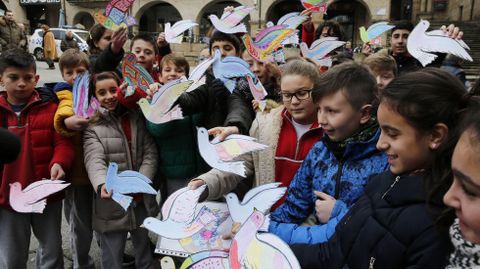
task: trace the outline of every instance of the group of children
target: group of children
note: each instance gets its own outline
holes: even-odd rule
[[[184,115],[183,119],[160,124],[149,122],[143,116],[137,104],[140,98],[151,98],[161,85],[188,75],[191,68],[185,58],[175,55],[161,35],[157,40],[140,33],[131,40],[130,50],[155,81],[146,92],[137,88],[132,96],[126,96],[119,66],[125,53],[123,47],[128,38],[126,28],[113,31],[97,24],[89,32],[90,55],[72,49],[63,53],[58,63],[65,82],[55,84],[54,89],[36,88],[38,77],[33,56],[19,50],[10,50],[0,54],[0,80],[5,90],[0,96],[0,115],[2,126],[20,137],[22,148],[16,160],[2,166],[0,188],[0,268],[26,268],[31,229],[39,241],[36,263],[37,268],[63,268],[60,227],[63,195],[65,216],[70,226],[74,268],[95,268],[89,253],[94,231],[101,250],[102,268],[122,268],[122,260],[128,233],[134,246],[136,268],[153,268],[157,267],[147,230],[139,226],[146,217],[159,214],[159,202],[150,194],[133,195],[134,201],[126,211],[112,200],[104,184],[110,162],[118,163],[118,173],[127,170],[138,171],[153,181],[153,185],[161,191],[161,200],[185,185],[195,188],[207,184],[202,199],[215,200],[232,191],[243,194],[254,186],[277,181],[288,187],[286,195],[273,206],[268,230],[290,245],[303,268],[464,268],[480,264],[477,252],[480,242],[479,210],[480,178],[476,149],[480,134],[478,123],[479,105],[454,76],[433,67],[411,72],[398,62],[416,64],[402,45],[392,44],[392,51],[370,55],[360,63],[351,61],[333,66],[326,72],[307,59],[294,57],[281,66],[256,60],[243,47],[237,35],[215,31],[210,38],[209,53],[219,50],[222,56],[242,57],[267,91],[267,108],[260,112],[244,77],[239,79],[232,94],[208,69],[205,85],[181,95],[177,101]],[[234,133],[248,134],[270,148],[241,156],[246,166],[246,178],[209,168],[198,153],[195,127],[207,127],[210,134],[222,138]],[[25,187],[41,178],[66,179],[73,183],[65,192],[49,197],[44,214],[17,213],[9,206],[9,184],[18,181]],[[97,99],[102,108],[91,118],[78,117],[73,111],[72,89],[75,78],[86,71],[90,72],[89,96]],[[320,36],[336,35],[335,23],[326,23],[317,30]],[[398,25],[392,32],[392,42],[409,34],[408,26]],[[304,36],[313,35],[313,27],[308,20],[304,25]],[[445,30],[455,39],[462,35],[452,26]]]

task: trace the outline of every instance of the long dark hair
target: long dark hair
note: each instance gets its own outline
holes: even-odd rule
[[[101,24],[96,24],[90,28],[89,35],[87,39],[87,43],[89,47],[89,53],[92,55],[99,54],[102,50],[94,44],[96,43],[100,40],[107,29]]]
[[[105,80],[108,79],[112,79],[116,81],[119,87],[121,83],[120,77],[119,79],[118,75],[115,72],[111,71],[107,71],[100,73],[96,74],[92,74],[90,78],[89,87],[89,98],[95,96],[96,87],[96,83],[99,81]]]
[[[385,103],[404,118],[420,133],[426,133],[432,130],[436,124],[442,123],[448,126],[448,135],[446,141],[435,151],[433,162],[426,169],[425,182],[428,193],[427,199],[430,209],[446,210],[442,199],[452,182],[451,159],[455,145],[459,137],[459,123],[469,103],[470,99],[462,83],[452,75],[438,68],[426,68],[420,71],[408,73],[399,77],[390,83],[381,94],[380,99],[381,103]],[[443,228],[448,227],[453,220],[452,215],[444,211],[437,220]]]

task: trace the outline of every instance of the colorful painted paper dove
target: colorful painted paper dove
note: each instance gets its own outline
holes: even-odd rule
[[[220,79],[224,84],[227,89],[232,93],[236,86],[236,78],[243,77],[248,74],[253,77],[257,77],[250,71],[249,65],[245,61],[238,57],[231,56],[227,56],[222,59],[221,57],[221,53],[219,50],[215,50],[213,65],[212,67],[215,78]]]
[[[344,41],[340,41],[335,37],[326,37],[314,41],[309,49],[307,44],[303,42],[299,45],[303,56],[310,59],[314,61],[321,66],[331,66],[331,58],[329,62],[327,55],[332,51],[339,47],[343,46],[345,43]],[[330,63],[330,65],[327,64]]]
[[[230,247],[229,257],[231,268],[264,268],[287,269],[299,269],[301,268],[295,256],[287,244],[273,234],[265,233],[256,233],[263,224],[265,218],[264,214],[259,211],[255,210],[248,218],[238,231],[233,240],[231,248]]]
[[[125,80],[128,84],[127,90],[125,95],[128,96],[132,95],[135,91],[135,87],[139,87],[141,89],[146,92],[149,88],[149,85],[153,84],[154,80],[145,68],[139,64],[137,64],[136,56],[132,53],[128,53],[125,57],[122,62],[122,74]]]
[[[181,119],[183,118],[183,114],[181,109],[179,105],[172,107],[172,106],[181,94],[187,90],[193,83],[193,81],[182,81],[182,79],[178,79],[169,82],[161,87],[153,96],[151,102],[144,98],[141,98],[138,103],[146,119],[151,122],[157,124],[163,123],[174,120]]]
[[[299,44],[299,41],[298,30],[295,30],[309,17],[301,15],[299,12],[291,12],[281,17],[278,21],[276,25],[286,25],[289,29],[293,29],[295,32],[290,35],[291,36],[286,38],[280,43],[284,45],[289,44]],[[275,25],[273,22],[267,22],[266,26],[271,27]]]
[[[165,38],[168,43],[174,43],[181,44],[183,39],[183,33],[193,27],[198,25],[198,24],[191,20],[182,20],[177,22],[172,26],[168,21],[165,25]]]
[[[17,182],[10,184],[9,201],[11,207],[16,211],[22,213],[43,213],[43,211],[46,206],[46,198],[50,195],[54,193],[58,192],[64,189],[70,185],[70,183],[65,183],[65,181],[60,180],[56,180],[44,179],[32,183],[28,186],[22,190],[21,183]]]
[[[104,26],[109,29],[115,30],[121,27],[125,27],[131,26],[137,24],[134,18],[127,15],[128,10],[131,6],[135,0],[111,0],[107,5],[105,11],[105,15],[99,12],[95,12],[94,16],[98,22]]]
[[[127,170],[122,172],[118,174],[118,166],[115,162],[110,162],[108,168],[105,183],[106,190],[110,193],[112,193],[112,199],[122,206],[126,211],[134,198],[124,194],[143,193],[156,195],[157,191],[151,187],[151,180],[146,177],[140,173],[135,171]]]
[[[205,185],[193,190],[186,188],[181,189],[170,196],[165,203],[169,209],[168,212],[162,208],[163,221],[152,217],[146,218],[143,222],[143,226],[150,231],[167,238],[172,239],[181,239],[192,236],[193,234],[197,233],[206,225],[215,219],[215,217],[211,212],[199,210],[202,213],[195,216],[195,210],[200,196],[206,188]]]
[[[216,139],[210,141],[209,138],[208,131],[202,127],[197,129],[197,136],[200,155],[211,167],[227,172],[234,173],[243,177],[245,177],[245,167],[243,161],[235,161],[234,158],[243,154],[250,152],[264,149],[269,146],[255,142],[255,139],[251,137],[242,135],[228,135],[224,141],[220,142]]]
[[[100,104],[96,98],[92,96],[89,103],[88,96],[90,77],[88,71],[78,75],[75,80],[72,91],[73,101],[73,108],[75,115],[87,118],[93,116],[94,113],[100,108]]]
[[[388,22],[380,22],[373,24],[366,30],[364,26],[363,26],[359,28],[361,40],[365,43],[369,42],[375,39],[385,32],[390,30],[395,27],[392,25],[388,25]]]
[[[206,250],[208,251],[203,251],[195,253],[191,255],[187,259],[186,258],[179,269],[230,269],[229,260],[228,258],[229,252],[225,251],[217,250]]]
[[[333,0],[301,0],[302,5],[307,9],[311,10],[314,12],[320,12],[324,14],[327,14],[327,10],[328,6]]]
[[[188,80],[195,82],[185,91],[189,92],[196,89],[200,86],[204,84],[206,80],[205,73],[207,70],[217,58],[211,58],[203,61],[196,66],[190,73]]]
[[[407,46],[408,52],[420,62],[424,66],[428,65],[438,57],[434,52],[452,54],[465,60],[474,61],[467,51],[470,49],[466,43],[462,40],[450,38],[448,35],[441,30],[437,30],[426,32],[430,25],[429,21],[421,20],[412,31],[408,37]]]
[[[214,14],[210,15],[209,18],[215,28],[220,31],[228,34],[241,33],[246,33],[247,31],[245,24],[241,22],[244,18],[250,14],[254,9],[253,7],[240,6],[233,9],[233,11],[228,11],[222,14],[220,19]]]
[[[281,46],[281,42],[285,39],[294,34],[295,30],[289,28],[285,25],[277,25],[275,26],[269,27],[259,32],[256,36],[254,42],[250,36],[251,35],[245,34],[242,38],[244,43],[247,51],[251,56],[257,60],[262,62],[267,61],[273,62],[272,55],[273,51]]]
[[[266,106],[266,102],[265,98],[268,94],[267,92],[260,81],[259,79],[256,84],[253,79],[250,75],[246,75],[246,78],[248,82],[250,90],[255,100],[258,101],[260,111],[264,111],[264,110]]]

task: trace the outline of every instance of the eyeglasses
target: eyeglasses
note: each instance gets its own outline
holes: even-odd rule
[[[309,90],[301,90],[294,93],[285,93],[283,92],[281,93],[283,101],[287,102],[291,102],[291,101],[294,95],[299,101],[305,100],[309,98],[312,91],[312,89]]]

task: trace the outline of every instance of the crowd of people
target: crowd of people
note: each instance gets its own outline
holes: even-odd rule
[[[390,33],[390,47],[374,53],[367,43],[358,54],[343,46],[330,55],[334,58],[332,67],[320,66],[301,55],[291,56],[282,64],[259,61],[246,51],[239,36],[214,30],[209,39],[209,47],[200,55],[208,59],[218,50],[222,56],[241,57],[267,90],[266,109],[261,112],[245,78],[239,78],[232,93],[207,69],[205,84],[192,91],[183,93],[177,101],[184,115],[184,119],[156,124],[145,119],[138,105],[140,98],[150,99],[160,86],[190,74],[189,61],[173,52],[162,33],[155,39],[145,34],[138,34],[130,41],[130,50],[155,81],[146,92],[137,87],[129,97],[119,67],[125,54],[128,30],[124,28],[113,31],[97,23],[89,30],[88,55],[68,42],[58,64],[64,82],[56,83],[53,88],[35,87],[39,79],[34,58],[24,50],[4,44],[2,22],[0,20],[0,82],[6,90],[0,94],[0,115],[2,127],[9,131],[0,130],[2,156],[0,190],[0,268],[26,268],[31,230],[39,242],[36,259],[36,268],[64,268],[60,230],[62,209],[71,228],[71,243],[74,268],[95,268],[89,253],[94,234],[100,247],[102,268],[121,268],[128,234],[134,246],[136,268],[155,268],[159,267],[146,229],[140,226],[145,217],[158,215],[161,204],[168,195],[185,186],[195,189],[206,184],[201,200],[217,200],[232,191],[241,196],[253,187],[272,182],[288,187],[286,195],[272,207],[268,230],[289,244],[303,268],[480,268],[480,170],[478,153],[480,105],[478,98],[480,82],[468,89],[465,80],[441,66],[447,55],[440,54],[437,60],[425,69],[406,49],[408,36],[414,26],[408,22],[392,22],[395,26]],[[231,134],[247,134],[270,147],[264,150],[239,156],[246,166],[246,177],[210,168],[201,157],[197,146],[196,127],[206,127],[211,135],[222,139]],[[9,185],[17,180],[24,187],[43,178],[68,180],[72,184],[65,192],[49,197],[43,214],[14,212],[9,204]],[[113,200],[104,183],[110,162],[118,163],[118,171],[135,170],[148,177],[161,195],[160,203],[150,194],[133,194],[133,204],[126,211]],[[76,76],[90,71],[89,97],[96,97],[102,109],[89,119],[74,114],[72,89]],[[341,26],[333,21],[325,21],[316,28],[309,18],[303,23],[301,40],[309,44],[321,37],[343,38]],[[450,25],[440,28],[453,39],[461,39],[463,34],[458,27]],[[5,24],[16,29],[9,20],[7,11]],[[301,12],[310,18],[312,11]],[[233,225],[232,234],[239,226]]]

